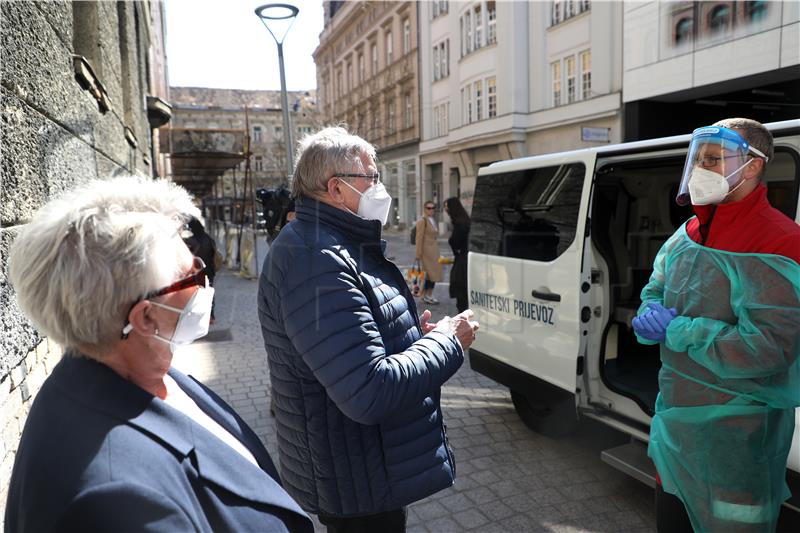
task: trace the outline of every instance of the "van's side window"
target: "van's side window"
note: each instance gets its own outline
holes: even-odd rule
[[[574,240],[585,170],[583,163],[570,164],[480,176],[477,181],[472,212],[472,224],[470,234],[470,250],[480,253],[540,261],[550,261],[562,254]]]

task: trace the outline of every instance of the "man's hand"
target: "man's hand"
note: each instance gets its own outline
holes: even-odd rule
[[[632,321],[632,326],[634,330],[640,337],[653,341],[662,342],[665,340],[666,330],[669,324],[677,315],[677,310],[674,308],[666,309],[661,304],[654,302],[647,305],[650,310],[636,317]]]
[[[453,317],[445,317],[437,323],[435,329],[454,335],[460,342],[464,350],[468,349],[474,340],[479,326],[479,322],[471,320],[474,316],[474,313],[468,309]]]
[[[424,335],[435,329],[437,324],[435,323],[428,322],[432,315],[430,310],[425,310],[420,317],[420,323],[422,327],[422,331],[423,335]]]

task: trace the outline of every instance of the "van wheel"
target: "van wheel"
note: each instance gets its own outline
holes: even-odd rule
[[[511,396],[513,404],[518,415],[526,426],[530,429],[545,436],[556,438],[571,434],[578,428],[579,422],[576,414],[574,397],[570,394],[548,397],[544,396],[540,397],[534,393],[521,393],[511,389]]]

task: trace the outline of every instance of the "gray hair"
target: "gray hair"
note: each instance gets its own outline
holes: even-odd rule
[[[42,333],[67,348],[92,347],[105,352],[118,341],[131,305],[150,291],[170,284],[178,274],[179,231],[188,215],[200,216],[187,191],[171,182],[133,177],[121,177],[108,180],[95,180],[45,205],[21,231],[10,249],[9,274],[20,307]]]
[[[326,189],[327,182],[333,174],[340,173],[364,171],[361,156],[365,155],[376,161],[376,151],[374,146],[359,136],[348,133],[343,127],[336,126],[325,128],[313,134],[305,136],[299,143],[292,186],[293,197],[316,197]]]
[[[774,154],[773,137],[770,131],[762,124],[754,120],[745,118],[730,118],[719,121],[712,125],[738,130],[742,133],[742,137],[752,146],[766,155],[769,161],[773,160]]]

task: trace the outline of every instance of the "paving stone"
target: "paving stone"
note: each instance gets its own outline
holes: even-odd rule
[[[464,529],[470,529],[479,528],[489,522],[489,519],[476,509],[472,508],[461,513],[454,514],[455,521]]]

